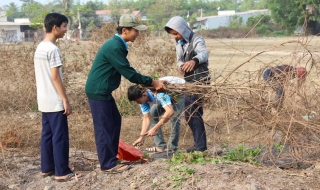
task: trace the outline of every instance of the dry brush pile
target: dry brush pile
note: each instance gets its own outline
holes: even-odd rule
[[[318,161],[320,148],[319,107],[318,95],[319,91],[319,69],[317,65],[319,58],[316,50],[310,50],[308,45],[311,39],[302,38],[295,41],[287,41],[254,54],[248,54],[240,49],[234,48],[234,52],[246,57],[246,61],[239,62],[230,70],[211,70],[212,82],[209,86],[195,85],[168,85],[168,89],[172,91],[197,94],[203,101],[207,114],[205,121],[208,131],[208,138],[209,144],[220,144],[227,141],[232,142],[240,133],[245,135],[236,143],[246,143],[252,146],[261,145],[265,148],[261,158],[276,163],[283,153],[289,154],[295,161],[313,163]],[[19,147],[39,147],[41,113],[37,112],[36,95],[33,62],[33,55],[38,42],[32,43],[0,44],[0,91],[1,95],[0,100],[1,122],[0,139],[2,148]],[[73,107],[73,113],[69,120],[70,130],[71,146],[76,148],[94,150],[93,130],[90,111],[84,91],[85,81],[96,52],[103,42],[114,34],[116,26],[112,24],[107,24],[93,33],[91,42],[74,42],[62,41],[58,43],[61,49],[64,65],[63,69],[66,88]],[[135,43],[129,44],[130,48],[128,57],[133,67],[143,74],[151,76],[159,76],[178,75],[175,64],[174,41],[169,37],[165,39],[154,39],[150,37],[149,32],[143,32]],[[295,92],[296,80],[288,80],[285,85],[285,99],[282,109],[275,108],[272,101],[274,94],[272,88],[261,80],[262,73],[265,68],[285,63],[295,66],[302,66],[307,68],[309,72],[300,95]],[[124,78],[121,85],[114,93],[120,111],[125,115],[134,115],[139,114],[138,106],[126,101],[126,89],[131,83]],[[290,51],[286,51],[282,57],[268,61],[260,60],[260,56],[280,50],[289,44],[296,44],[295,49]],[[254,61],[260,64],[260,68],[245,72],[240,69]],[[275,153],[275,145],[283,147]],[[229,63],[219,63],[228,65]]]
[[[228,71],[221,71],[211,84],[207,86],[187,84],[182,86],[176,85],[169,85],[169,90],[177,92],[196,94],[200,98],[204,100],[204,106],[211,110],[213,116],[216,113],[222,113],[223,117],[213,119],[209,117],[206,123],[213,131],[218,133],[223,127],[227,128],[226,133],[232,133],[235,137],[240,128],[248,134],[247,136],[242,138],[238,143],[251,143],[251,146],[263,146],[262,154],[260,159],[263,161],[271,161],[272,164],[278,164],[280,159],[287,157],[289,161],[288,165],[304,163],[314,163],[318,161],[320,157],[320,149],[319,102],[317,98],[319,91],[319,74],[318,70],[319,54],[315,51],[309,49],[308,45],[313,39],[300,38],[296,40],[289,40],[265,50],[249,55],[240,49],[233,48],[239,53],[247,55],[246,61],[240,62],[232,69]],[[267,83],[262,80],[262,74],[265,69],[282,64],[288,64],[297,67],[303,67],[307,68],[308,72],[307,78],[302,87],[298,90],[297,81],[293,76],[288,75],[282,83],[285,91],[283,106],[279,106],[274,99],[275,93],[272,86],[278,82]],[[285,52],[283,56],[268,62],[260,60],[260,55],[276,51],[289,44],[295,44],[296,49],[291,52]],[[260,69],[250,69],[245,72],[240,68],[254,61],[260,65]]]

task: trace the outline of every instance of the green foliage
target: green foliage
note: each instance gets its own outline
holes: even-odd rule
[[[240,10],[242,11],[246,11],[255,9],[255,0],[245,0],[241,2],[241,6]]]
[[[281,30],[279,31],[275,31],[269,34],[265,35],[267,37],[284,37],[289,35],[287,31],[285,30]]]
[[[225,141],[221,143],[220,147],[223,148],[228,148],[229,146],[229,142],[227,141]]]
[[[199,152],[197,151],[192,153],[183,152],[179,152],[173,156],[170,160],[168,160],[169,163],[174,164],[188,163],[191,164],[205,164],[207,162],[212,162],[212,158],[208,158],[203,155],[208,153],[206,152]]]
[[[171,164],[176,165],[184,163],[191,164],[204,164],[209,162],[213,164],[219,164],[217,163],[226,164],[230,164],[230,161],[234,161],[247,162],[251,164],[255,164],[259,163],[254,159],[260,155],[261,150],[260,146],[254,149],[245,148],[243,144],[240,144],[237,149],[231,151],[225,155],[221,157],[210,158],[205,156],[209,152],[195,152],[191,153],[181,152],[176,153],[168,162]],[[184,166],[180,167],[172,166],[168,169],[171,171],[180,172],[171,176],[169,179],[175,181],[171,188],[176,188],[180,186],[185,180],[185,174],[191,174],[195,173],[194,169]],[[201,180],[201,177],[198,177],[197,181]],[[225,145],[228,146],[228,144]]]
[[[237,148],[228,152],[227,154],[223,156],[223,158],[228,160],[233,161],[247,162],[253,164],[257,164],[257,162],[255,159],[256,157],[260,155],[261,151],[262,148],[259,145],[258,147],[254,149],[246,148],[245,149],[244,144],[239,144]]]
[[[221,28],[208,30],[203,30],[197,31],[200,35],[206,38],[242,38],[246,36],[249,37],[253,37],[255,36],[251,34],[253,33],[249,33],[250,31],[250,29],[242,26],[241,28],[219,27]]]
[[[49,12],[50,14],[50,12],[44,9],[41,10],[43,11],[39,11],[39,14],[35,17],[34,17],[32,21],[32,25],[30,25],[31,28],[42,29],[43,27],[43,22],[45,17]]]
[[[227,160],[232,160],[227,157],[220,157],[210,158],[204,155],[208,154],[208,152],[207,151],[203,152],[199,152],[197,151],[192,153],[183,152],[179,152],[174,155],[169,161],[168,159],[168,163],[173,164],[173,165],[185,163],[190,164],[203,164],[207,163],[218,164],[218,163],[225,164],[229,164],[231,163]]]
[[[263,15],[253,16],[248,18],[247,23],[246,22],[247,27],[252,27],[262,25],[267,25],[271,24],[271,17],[270,15],[262,14]]]
[[[256,32],[258,33],[256,34],[263,34],[263,35],[272,33],[274,29],[273,27],[269,25],[263,24],[264,25],[260,25],[255,28]]]
[[[81,24],[81,27],[83,31],[83,36],[82,36],[84,40],[91,38],[91,33],[94,27],[100,27],[100,24],[102,20],[99,16],[95,14],[95,11],[100,9],[101,8],[99,4],[94,3],[93,1],[90,1],[85,4],[86,5],[79,6],[79,12]],[[73,28],[78,28],[79,24],[79,19],[78,21],[74,23]]]
[[[243,0],[242,2],[241,0],[240,7],[240,11],[246,11],[260,9],[267,9],[267,0],[258,0],[260,1],[254,0]]]
[[[33,104],[31,109],[34,111],[38,111],[38,104],[36,103],[34,104]]]
[[[169,171],[178,172],[169,177],[170,180],[174,181],[173,186],[172,184],[171,188],[177,188],[182,185],[183,182],[187,180],[188,179],[184,176],[187,174],[190,175],[195,173],[195,170],[191,168],[189,168],[185,166],[180,166],[182,167],[171,167],[170,166]]]
[[[144,153],[144,158],[149,158],[149,153],[145,152]]]
[[[279,25],[275,24],[272,20],[270,15],[269,15],[263,14],[265,15],[260,15],[251,17],[249,18],[246,24],[247,27],[252,28],[254,27],[254,31],[255,30],[257,34],[264,36],[271,36],[275,35],[273,34],[274,32],[279,30]]]
[[[229,28],[242,28],[243,27],[242,24],[242,17],[240,17],[236,15],[235,15],[231,17],[233,18],[232,19],[230,23]]]
[[[284,147],[284,145],[282,145],[279,143],[276,142],[273,144],[276,149],[280,152],[282,152],[282,151]]]
[[[171,187],[172,188],[177,188],[182,185],[182,182],[186,181],[186,177],[185,179],[183,176],[176,174],[172,176],[171,175],[170,180],[175,181]]]
[[[276,22],[285,27],[288,32],[292,32],[297,26],[298,25],[300,25],[304,23],[304,19],[306,18],[308,23],[312,20],[318,20],[319,22],[319,8],[320,0],[285,0],[281,1],[277,0],[268,0],[268,8],[271,12],[271,15],[275,22]],[[313,7],[316,11],[313,12],[306,9],[307,5]]]
[[[156,73],[153,75],[153,79],[158,80],[159,79],[159,75],[160,74]]]
[[[220,0],[219,3],[220,10],[237,10],[237,12],[239,7],[238,3],[238,0]]]
[[[181,167],[170,167],[169,170],[172,171],[176,171],[185,173],[190,174],[194,174],[195,172],[195,170],[194,169],[183,166]]]
[[[15,3],[10,3],[10,4],[5,6],[7,19],[8,21],[13,22],[15,18],[23,18],[25,14],[21,12],[20,11],[18,7]]]

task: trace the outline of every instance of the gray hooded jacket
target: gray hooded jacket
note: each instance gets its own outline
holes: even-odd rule
[[[193,70],[189,72],[184,73],[184,77],[187,82],[196,82],[209,83],[210,77],[208,67],[208,61],[209,53],[207,49],[205,44],[205,40],[200,36],[192,31],[185,20],[181,16],[176,16],[171,18],[166,25],[166,27],[170,28],[176,31],[181,34],[184,39],[186,44],[182,47],[181,43],[177,43],[176,46],[177,64],[179,68],[187,61],[194,60],[196,64]]]

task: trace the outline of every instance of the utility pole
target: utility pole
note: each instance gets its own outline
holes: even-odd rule
[[[79,39],[82,40],[82,32],[81,25],[81,21],[79,9],[78,7],[78,13],[77,11],[78,15],[79,25],[78,27],[79,31]]]

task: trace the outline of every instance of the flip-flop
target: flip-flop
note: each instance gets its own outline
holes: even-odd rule
[[[81,176],[82,178],[82,174],[71,173],[69,174],[64,178],[62,179],[54,179],[58,182],[67,182],[75,179],[78,180]]]
[[[116,163],[118,164],[129,165],[133,164],[134,163],[126,160],[124,160],[118,159]]]
[[[55,172],[53,171],[49,171],[51,172],[43,173],[40,175],[44,178],[54,175]]]
[[[102,170],[103,172],[113,174],[121,173],[131,168],[131,165],[123,164],[117,164],[117,165],[109,170]],[[120,170],[119,169],[123,167],[125,167],[124,169]]]
[[[162,150],[160,148],[154,147],[149,147],[151,148],[146,148],[146,151],[151,152],[164,152],[164,150],[160,151],[156,150],[158,149]]]

